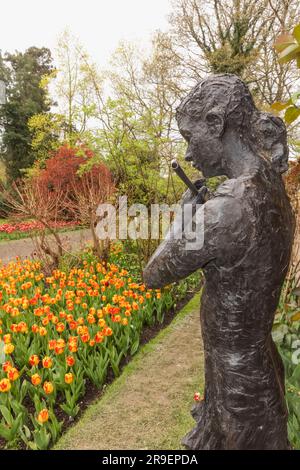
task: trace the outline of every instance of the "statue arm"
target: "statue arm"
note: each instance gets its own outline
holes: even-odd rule
[[[151,257],[143,273],[144,281],[148,288],[160,288],[171,283],[182,279],[199,269],[204,267],[209,263],[226,255],[227,251],[236,241],[239,237],[239,233],[242,217],[240,204],[232,197],[223,196],[211,199],[197,209],[197,228],[196,230],[197,236],[195,241],[190,241],[188,235],[186,228],[181,239],[170,236],[170,231],[165,239]],[[174,224],[176,227],[176,218]]]
[[[173,282],[177,281],[186,277],[193,272],[207,264],[214,256],[204,238],[204,216],[206,203],[196,210],[197,227],[195,232],[197,235],[195,240],[190,240],[186,228],[181,238],[176,238],[181,227],[181,217],[176,222],[176,217],[172,227],[167,235],[165,240],[162,242],[149,261],[144,271],[143,275],[145,284],[150,288],[160,288]]]

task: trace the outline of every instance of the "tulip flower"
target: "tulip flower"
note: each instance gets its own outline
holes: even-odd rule
[[[40,361],[38,356],[36,355],[31,355],[29,359],[29,363],[33,368],[33,366],[37,366],[38,365]]]
[[[31,383],[35,386],[36,386],[40,385],[42,380],[40,375],[36,373],[37,374],[32,375],[31,378]]]
[[[13,367],[11,362],[9,361],[5,361],[2,365],[2,369],[4,372],[8,372],[9,369]]]
[[[194,400],[197,401],[202,401],[204,399],[199,392],[195,392],[194,395]]]
[[[9,379],[5,378],[1,380],[0,381],[0,392],[3,393],[8,393],[11,388],[11,383]]]
[[[48,421],[49,417],[49,413],[47,409],[42,409],[38,415],[37,419],[40,424],[43,424]]]
[[[5,344],[3,349],[4,353],[4,354],[8,355],[12,354],[15,348],[13,344],[9,343],[7,344]]]
[[[52,393],[54,389],[54,387],[52,383],[50,382],[44,382],[43,387],[44,392],[48,395]]]
[[[73,381],[73,374],[71,373],[66,373],[65,376],[65,383],[67,384],[71,384]]]
[[[49,357],[47,356],[43,358],[42,363],[43,367],[47,369],[51,368],[53,363],[52,364],[52,359]]]
[[[13,367],[11,367],[7,372],[7,376],[10,381],[14,381],[18,379],[19,377],[19,373],[17,369]]]
[[[72,356],[68,356],[67,355],[66,362],[69,367],[72,367],[75,363],[75,358]]]

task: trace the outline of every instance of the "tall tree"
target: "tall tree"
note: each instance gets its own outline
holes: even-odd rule
[[[268,36],[266,41],[261,45],[257,59],[257,62],[252,63],[250,67],[251,70],[249,74],[252,78],[253,82],[252,91],[259,100],[261,105],[266,104],[270,105],[276,101],[286,100],[290,96],[294,89],[298,76],[296,65],[293,65],[289,68],[284,67],[284,65],[278,62],[277,54],[274,47],[274,43],[279,34],[288,32],[292,30],[296,21],[300,21],[300,9],[298,0],[268,0],[268,8],[274,17],[273,27]]]
[[[95,64],[91,62],[89,56],[77,38],[67,30],[60,36],[55,53],[55,57],[57,62],[57,76],[54,83],[55,93],[58,99],[59,111],[65,120],[65,138],[70,142],[75,141],[82,136],[92,125],[91,121],[94,117],[94,113],[97,99],[95,87],[95,80],[97,83],[97,87],[101,88],[103,79],[97,70]]]
[[[233,73],[238,75],[252,86],[252,90],[257,96],[258,101],[270,104],[276,99],[281,99],[289,94],[292,83],[285,70],[278,66],[272,46],[275,38],[280,30],[289,29],[299,14],[298,0],[205,0],[174,0],[173,4],[174,10],[170,18],[172,42],[172,49],[181,59],[183,68],[189,78],[199,80],[209,71],[213,73]]]
[[[94,128],[96,120],[102,107],[102,86],[103,78],[85,50],[76,37],[67,30],[60,36],[54,55],[56,66],[55,71],[42,80],[41,85],[46,92],[50,91],[57,102],[57,107],[55,111],[36,114],[29,120],[29,126],[32,137],[32,147],[35,157],[35,164],[33,172],[44,166],[46,161],[61,144],[76,145],[79,141],[84,142],[89,146],[94,144]]]
[[[180,77],[177,73],[179,64],[177,57],[170,53],[169,36],[159,32],[153,36],[152,49],[147,53],[134,44],[122,43],[114,54],[112,62],[112,70],[109,76],[110,80],[110,89],[113,100],[108,100],[102,111],[103,123],[100,133],[102,140],[102,149],[106,148],[106,153],[120,188],[130,196],[132,203],[141,200],[147,204],[164,201],[173,202],[178,195],[178,187],[176,177],[174,181],[170,165],[172,158],[183,155],[182,143],[176,141],[174,121],[176,106],[182,91],[180,87]]]
[[[10,179],[15,179],[22,175],[22,170],[29,168],[33,164],[34,156],[31,146],[31,136],[28,126],[28,121],[33,115],[49,111],[51,103],[50,103],[46,92],[40,85],[41,79],[52,71],[52,61],[50,49],[31,47],[23,53],[19,52],[12,54],[6,52],[2,65],[0,61],[0,73],[2,73],[6,82],[6,89],[7,103],[0,108],[0,124],[2,128],[1,156],[5,163],[7,172]]]

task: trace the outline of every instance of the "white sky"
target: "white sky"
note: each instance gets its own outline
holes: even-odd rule
[[[103,67],[107,64],[111,54],[117,46],[120,40],[138,40],[143,45],[147,45],[151,33],[158,29],[167,29],[167,16],[171,11],[171,0],[46,0],[0,0],[0,50],[12,52],[16,50],[22,51],[31,46],[55,48],[58,36],[67,28],[78,38],[94,61]]]

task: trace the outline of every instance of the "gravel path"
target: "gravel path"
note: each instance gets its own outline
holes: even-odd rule
[[[25,239],[15,240],[0,243],[0,259],[4,264],[15,259],[17,257],[22,259],[27,258],[34,258],[35,247],[33,241],[29,238],[23,238]],[[78,230],[63,232],[60,235],[63,242],[64,248],[69,251],[74,251],[78,250],[85,245],[87,241],[91,240],[91,233],[89,229],[84,229],[82,230]]]

